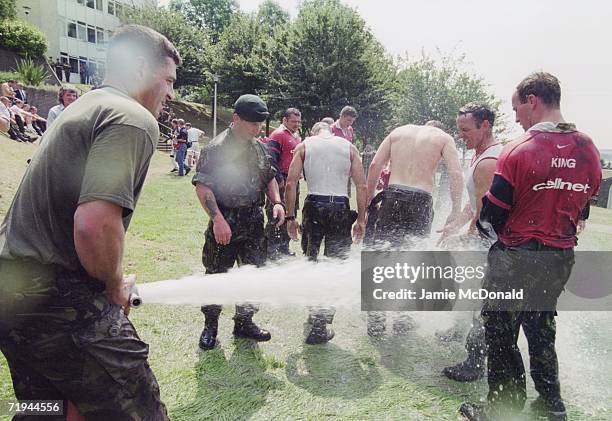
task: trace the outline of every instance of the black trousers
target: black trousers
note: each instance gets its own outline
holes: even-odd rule
[[[498,242],[491,246],[488,256],[488,270],[483,287],[489,291],[508,291],[514,288],[524,288],[524,299],[510,304],[488,298],[483,304],[482,317],[484,322],[486,343],[488,348],[488,379],[489,387],[488,402],[515,410],[522,410],[526,399],[526,386],[525,371],[520,351],[517,345],[519,330],[522,325],[529,346],[530,372],[537,391],[547,401],[561,399],[558,372],[558,363],[555,348],[556,327],[555,320],[557,300],[569,278],[574,262],[573,249],[556,249],[545,247],[532,241],[522,246],[510,247]]]
[[[281,257],[282,254],[289,254],[289,247],[290,239],[287,230],[286,222],[278,228],[275,227],[276,222],[273,218],[273,205],[267,198],[265,209],[267,221],[265,227],[265,246],[267,257],[273,259]],[[296,189],[295,212],[299,209],[299,182]],[[285,202],[285,187],[279,187],[280,198]]]
[[[345,203],[315,202],[307,195],[304,205],[302,216],[302,248],[305,255],[311,260],[316,261],[322,242],[325,241],[324,255],[328,257],[335,257],[342,258],[348,255],[352,243],[351,230],[352,225],[356,218],[356,213],[350,210],[347,199]]]
[[[430,193],[421,190],[399,185],[390,185],[384,192],[382,201],[374,229],[374,244],[388,242],[395,248],[403,245],[413,237],[422,237],[430,234],[433,217],[433,201]]]

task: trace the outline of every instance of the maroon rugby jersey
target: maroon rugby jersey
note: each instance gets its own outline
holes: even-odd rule
[[[352,126],[349,126],[347,129],[343,130],[340,126],[340,124],[338,120],[331,126],[330,131],[336,136],[344,138],[350,142],[350,143],[354,143],[354,132]]]
[[[599,153],[592,141],[587,135],[576,130],[573,124],[561,123],[554,127],[552,123],[540,123],[532,128],[522,136],[505,146],[497,162],[496,176],[501,176],[511,187],[512,204],[490,193],[493,188],[485,195],[493,204],[510,212],[502,231],[498,233],[499,240],[507,246],[516,246],[533,239],[544,245],[561,248],[570,248],[576,245],[576,226],[582,210],[586,206],[588,201],[599,189],[602,177]]]
[[[270,138],[268,144],[268,148],[273,158],[277,162],[278,170],[283,174],[288,174],[289,167],[293,158],[293,151],[297,145],[301,142],[301,139],[288,130],[284,125],[281,125],[270,134]]]

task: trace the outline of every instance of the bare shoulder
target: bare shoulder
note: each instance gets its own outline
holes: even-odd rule
[[[416,136],[417,130],[417,126],[410,124],[400,126],[392,130],[388,137],[392,142],[401,140],[414,139]]]

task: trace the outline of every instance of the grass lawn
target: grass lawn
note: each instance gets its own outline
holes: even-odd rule
[[[143,340],[150,344],[150,363],[159,381],[163,398],[173,420],[298,419],[342,418],[348,419],[457,420],[457,408],[466,399],[474,400],[484,396],[487,389],[485,379],[468,385],[446,380],[440,373],[443,366],[460,361],[465,355],[462,342],[442,343],[432,333],[442,326],[425,313],[417,316],[424,326],[416,334],[390,335],[379,341],[371,341],[365,334],[365,316],[357,310],[340,310],[334,322],[337,337],[325,346],[304,346],[302,327],[306,314],[305,308],[265,306],[255,319],[274,333],[272,341],[258,345],[231,337],[233,311],[227,308],[220,321],[222,347],[208,352],[200,352],[196,344],[204,321],[198,307],[148,304],[130,314]],[[136,273],[140,282],[178,278],[202,271],[201,250],[207,218],[201,209],[188,176],[182,179],[168,173],[172,166],[167,155],[156,153],[127,237],[124,271]],[[601,314],[575,313],[568,316],[562,313],[558,338],[562,385],[570,412],[570,419],[612,419],[611,364],[609,354],[612,343],[609,336],[610,320]],[[0,217],[5,214],[25,167],[25,160],[35,152],[36,146],[15,143],[0,135]],[[611,249],[610,233],[588,227],[580,239],[581,249]],[[12,386],[5,360],[0,355],[0,400],[13,398]],[[589,225],[612,227],[612,211],[593,207]],[[529,398],[535,398],[535,392],[530,385]]]

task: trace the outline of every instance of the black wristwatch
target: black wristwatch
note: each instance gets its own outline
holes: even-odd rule
[[[293,216],[287,216],[285,217],[285,221],[292,221],[296,219],[295,215],[291,215]]]

